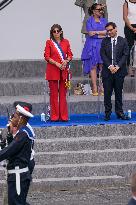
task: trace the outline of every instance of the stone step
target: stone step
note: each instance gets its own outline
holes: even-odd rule
[[[99,176],[110,176],[115,175],[125,177],[129,176],[133,173],[135,172],[136,162],[136,161],[132,161],[128,162],[115,162],[95,163],[90,163],[72,164],[68,164],[48,165],[36,165],[33,175],[34,178],[38,179],[49,178],[53,178],[52,180],[54,180],[54,178],[60,178],[75,177],[80,177]]]
[[[89,125],[71,126],[57,126],[39,127],[34,127],[34,131],[36,135],[36,141],[39,139],[47,141],[45,140],[48,139],[52,139],[54,140],[60,138],[68,138],[73,140],[73,138],[78,139],[79,137],[81,138],[86,137],[91,139],[92,137],[97,139],[97,137],[102,138],[107,136],[109,139],[109,141],[111,136],[115,136],[119,138],[123,136],[129,139],[132,136],[136,136],[136,128],[135,124],[106,124],[104,125]],[[7,130],[5,127],[3,130],[2,128],[3,136],[6,136]],[[105,148],[108,149],[108,147]]]
[[[76,114],[91,113],[95,113],[104,112],[104,106],[103,97],[100,98],[92,96],[93,95],[88,96],[78,95],[77,96],[73,95],[68,98],[69,112],[71,114]],[[7,107],[12,114],[13,110],[13,102],[16,101],[26,101],[32,104],[33,106],[33,114],[40,114],[45,111],[46,104],[50,103],[49,102],[49,98],[47,95],[20,95],[22,96],[16,95],[18,96],[1,96],[0,107],[0,115],[5,115],[7,109]],[[136,94],[130,95],[132,94],[126,94],[123,103],[123,107],[124,111],[128,111],[128,109],[131,109],[132,113],[136,111]],[[114,98],[112,102],[113,106],[113,110],[112,110],[114,113]],[[41,92],[40,94],[43,92],[41,90]],[[29,92],[28,90],[27,94]],[[36,92],[38,91],[33,91]]]
[[[136,148],[132,148],[128,149],[113,149],[95,150],[87,150],[71,151],[67,151],[49,152],[37,152],[35,155],[35,160],[36,164],[52,165],[59,164],[69,164],[92,163],[110,162],[115,161],[117,162],[121,161],[125,162],[130,161],[134,161],[136,158]]]
[[[45,68],[46,64],[44,60],[15,60],[11,61],[0,61],[0,76],[2,76],[4,78],[16,78],[16,79],[20,78],[31,77],[44,77],[45,75]]]
[[[136,93],[136,78],[131,78],[133,77],[126,76],[124,82],[123,91],[125,96],[126,93]],[[71,80],[71,91],[72,95],[74,93],[74,89],[77,84],[79,83],[84,84],[88,84],[89,86],[89,83],[91,88],[91,78],[90,78],[87,76],[76,76],[76,77],[74,76]],[[99,86],[99,79],[97,79],[97,86]]]
[[[0,78],[0,96],[7,96],[34,95],[43,95],[45,92],[48,96],[49,94],[49,90],[47,81],[45,81],[44,75],[43,77],[33,77],[15,78]],[[136,98],[134,98],[136,94],[136,90],[135,86],[136,82],[131,83],[132,79],[130,78],[126,78],[126,80],[124,84],[124,100],[129,99],[130,101],[131,97],[133,101]],[[71,85],[70,96],[79,97],[79,96],[78,96],[74,95],[74,90],[77,84],[80,83],[85,84],[89,84],[90,82],[90,80],[86,77],[73,77],[71,81]],[[87,97],[91,99],[95,98],[99,98],[91,95],[85,96],[86,95],[82,95],[80,96],[81,98],[85,98]],[[129,93],[129,98],[127,97],[128,95]],[[112,97],[113,99],[115,98],[113,97]]]
[[[89,150],[93,150],[116,149],[123,149],[136,148],[136,136],[108,136],[104,137],[87,137],[69,138],[64,138],[46,139],[40,139],[36,140],[35,147],[35,152],[48,152],[67,151],[72,151]]]
[[[14,60],[4,61],[0,61],[0,76],[2,76],[2,78],[14,78],[14,80],[20,78],[34,77],[36,78],[40,77],[44,78],[45,75],[46,63],[44,59],[35,60],[31,60],[31,59],[29,60]],[[84,76],[83,74],[82,67],[82,63],[80,59],[73,59],[71,62],[71,66],[72,76],[75,77],[79,77]],[[136,91],[136,82],[135,84],[136,79],[131,77],[125,77],[129,79],[129,83],[128,83],[126,84],[127,86],[127,88],[125,88],[125,84],[124,85],[124,89],[129,89],[128,90],[132,89],[132,93],[135,89]],[[128,85],[127,84],[129,84],[129,87]],[[126,79],[125,80],[126,82]]]
[[[114,178],[116,182],[116,179],[121,180],[121,181],[119,181],[120,184],[122,180],[124,181],[133,173],[135,169],[136,161],[133,161],[129,162],[115,162],[95,163],[90,163],[72,164],[68,164],[48,165],[36,165],[33,174],[33,181],[41,183],[42,182],[46,182],[47,184],[46,186],[49,188],[51,184],[55,186],[55,183],[61,184],[62,183],[65,187],[65,183],[67,184],[68,182],[69,186],[69,187],[73,188],[73,183],[77,183],[77,181],[83,181],[83,185],[85,182],[87,183],[92,180],[92,185],[97,186],[99,182],[99,184],[104,185],[99,181],[103,180],[105,181],[112,180],[112,183],[114,183]],[[5,177],[6,175],[5,168],[1,167],[0,168],[0,175],[1,185],[2,187],[5,182]],[[97,182],[94,181],[96,180]]]
[[[71,114],[75,114],[92,113],[96,113],[103,112],[105,111],[104,104],[104,97],[102,96],[99,97],[90,95],[89,96],[81,95],[73,95],[69,97],[69,109]],[[124,112],[127,112],[129,108],[133,112],[135,112],[136,110],[136,94],[128,93],[126,94],[124,94],[123,103],[123,108]],[[112,112],[115,112],[115,99],[113,95],[112,98]]]
[[[43,113],[44,111],[45,113],[45,106],[46,108],[45,101],[45,96],[43,95],[25,95],[21,96],[1,96],[0,99],[1,97],[0,106],[0,115],[5,115],[3,116],[7,115],[7,107],[9,111],[9,113],[12,113],[16,110],[13,107],[13,103],[16,101],[25,101],[31,103],[33,107],[33,113],[34,115]]]
[[[0,181],[1,183],[0,184],[4,185],[2,184],[5,183],[6,178],[6,174],[7,174],[6,170],[1,164],[0,167]]]
[[[12,96],[29,95],[43,95],[45,92],[45,80],[46,79],[38,77],[40,78],[23,78],[14,80],[13,78],[11,79],[0,79],[0,96]]]
[[[69,190],[81,190],[85,188],[90,188],[94,189],[97,187],[101,188],[107,186],[119,186],[124,185],[128,182],[127,179],[127,178],[120,176],[115,175],[113,176],[97,176],[79,177],[68,177],[62,178],[64,177],[58,178],[40,178],[38,179],[34,178],[33,181],[31,188],[31,191],[49,191],[64,190],[62,191]]]
[[[89,125],[73,126],[59,126],[46,127],[34,128],[35,133],[36,135],[36,139],[55,139],[53,140],[60,138],[73,138],[77,139],[80,137],[85,137],[89,138],[96,137],[102,138],[107,136],[109,139],[110,141],[110,136],[115,136],[119,137],[123,136],[124,137],[128,137],[128,140],[132,135],[135,136],[136,136],[136,128],[135,124],[108,124],[104,125],[93,125],[87,126]],[[4,131],[6,131],[5,128]]]
[[[14,78],[19,79],[17,78],[34,77],[44,77],[45,75],[46,64],[45,60],[41,59],[37,60],[22,60],[4,61],[0,61],[0,76],[2,76],[4,78]],[[81,76],[82,74],[82,65],[80,60],[78,59],[74,59],[71,63],[71,68],[73,76]]]

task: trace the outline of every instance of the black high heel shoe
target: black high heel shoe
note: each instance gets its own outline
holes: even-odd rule
[[[118,119],[127,120],[131,119],[126,115],[123,113],[116,113]]]

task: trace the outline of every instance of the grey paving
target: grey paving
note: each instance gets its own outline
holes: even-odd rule
[[[31,194],[28,199],[30,200],[28,201],[35,205],[42,205],[40,204],[47,205],[93,205],[122,205],[127,204],[128,200],[130,196],[129,188],[127,187],[105,187],[105,189],[100,189],[100,188],[92,190],[93,189],[85,189],[69,191],[58,191],[42,193],[41,192],[35,193],[35,194],[32,198]],[[39,199],[40,197],[40,201]]]

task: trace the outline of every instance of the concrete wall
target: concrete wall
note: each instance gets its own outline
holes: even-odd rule
[[[45,41],[49,36],[49,32],[50,28],[54,23],[58,23],[62,25],[64,32],[65,37],[70,40],[72,49],[75,57],[80,57],[82,45],[81,40],[81,32],[80,34],[81,26],[81,9],[74,5],[74,0],[27,0],[14,0],[11,4],[3,10],[0,11],[0,60],[19,59],[42,59]],[[114,20],[118,24],[121,35],[123,33],[122,12],[122,4],[124,0],[108,0],[109,20]]]

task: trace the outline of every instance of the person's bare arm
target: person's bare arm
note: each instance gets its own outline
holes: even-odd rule
[[[136,31],[135,27],[134,29],[133,27],[129,21],[128,16],[128,6],[126,1],[123,5],[123,19],[125,23],[131,30],[135,32]]]

